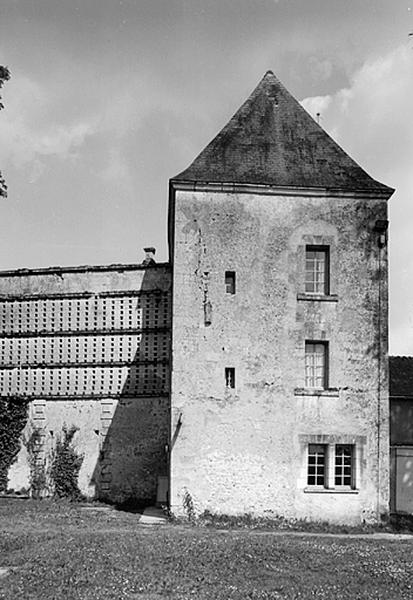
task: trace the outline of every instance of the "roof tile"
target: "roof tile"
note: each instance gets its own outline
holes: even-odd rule
[[[250,184],[265,184],[279,186],[334,188],[349,191],[375,191],[391,195],[392,189],[376,181],[351,159],[342,149],[314,120],[286,89],[272,72],[268,71],[250,96],[218,135],[211,141],[186,170],[175,177],[173,181],[208,182]]]

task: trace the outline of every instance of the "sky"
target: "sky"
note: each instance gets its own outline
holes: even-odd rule
[[[313,116],[320,111],[320,124],[370,175],[397,190],[390,201],[390,353],[413,354],[413,140],[413,35],[413,0],[70,0],[0,0],[0,64],[8,66],[13,76],[3,89],[4,110],[0,114],[0,168],[10,189],[7,199],[0,198],[0,270],[58,265],[133,263],[143,260],[143,246],[155,245],[159,262],[167,260],[166,228],[169,179],[185,169],[242,104],[269,68]]]

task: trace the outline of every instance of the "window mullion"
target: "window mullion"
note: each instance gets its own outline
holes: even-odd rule
[[[358,459],[357,452],[358,454],[358,449],[356,445],[353,446],[352,458],[352,462],[351,466],[352,470],[352,485],[353,489],[355,489],[359,488],[359,479],[358,481],[359,475],[357,466],[358,464]]]
[[[326,487],[332,490],[335,486],[335,443],[329,443],[327,449],[327,470]]]

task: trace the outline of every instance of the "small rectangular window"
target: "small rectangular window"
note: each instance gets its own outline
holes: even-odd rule
[[[325,445],[317,444],[309,444],[308,449],[307,483],[309,485],[326,487],[327,463],[327,454]]]
[[[235,368],[227,368],[229,367],[225,368],[225,384],[227,388],[235,389]]]
[[[305,277],[305,292],[325,295],[329,294],[329,248],[326,246],[320,246],[306,245],[306,252]]]
[[[235,294],[236,290],[235,276],[235,272],[233,271],[226,271],[225,274],[225,281],[226,293],[229,294]]]
[[[328,387],[328,344],[325,342],[309,342],[305,342],[305,387],[310,388],[324,389]]]
[[[335,445],[335,486],[340,486],[352,488],[354,487],[354,446],[350,445]]]

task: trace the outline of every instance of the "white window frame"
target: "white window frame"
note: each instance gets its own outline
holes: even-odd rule
[[[305,340],[305,388],[312,389],[328,389],[329,346],[327,341]],[[317,348],[322,350],[322,352],[317,351]],[[318,374],[321,370],[321,376]]]
[[[338,443],[319,443],[317,441],[306,444],[306,475],[305,480],[306,484],[305,491],[357,492],[358,488],[357,457],[357,444]],[[344,477],[349,478],[349,483],[343,482],[337,482],[336,476],[337,462],[337,449],[346,447],[351,448],[350,465],[344,465],[350,469],[345,472],[349,473]],[[310,461],[310,457],[314,455],[314,449],[317,447],[324,447],[324,479],[322,483],[318,482],[310,483],[310,477],[314,476],[313,461]],[[344,473],[342,469],[343,465],[339,463],[340,473]]]
[[[306,245],[305,252],[305,293],[321,295],[329,295],[330,291],[330,251],[329,246],[321,245]],[[315,256],[310,256],[312,254]]]

